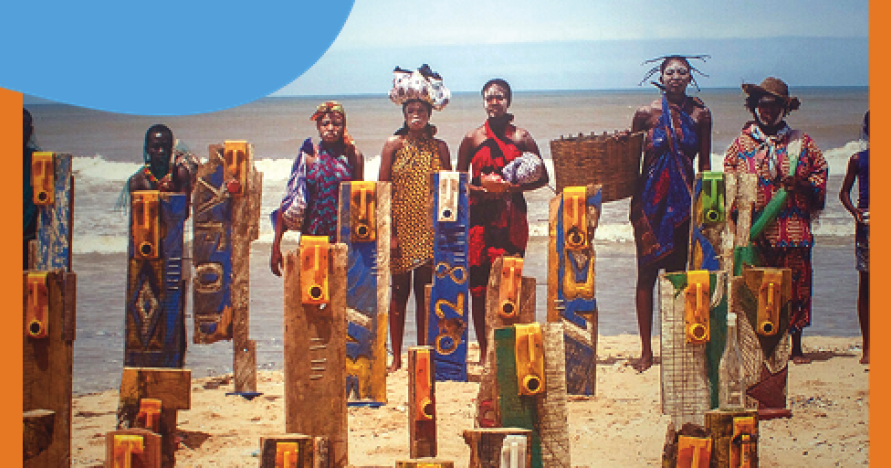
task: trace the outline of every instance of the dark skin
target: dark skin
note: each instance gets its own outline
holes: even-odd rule
[[[334,112],[329,112],[315,122],[323,145],[332,155],[337,156],[345,154],[352,168],[351,181],[362,181],[364,176],[364,156],[357,148],[353,151],[347,151],[343,136],[346,126],[345,118],[341,114]],[[270,268],[273,274],[280,277],[283,264],[283,258],[281,250],[281,241],[287,229],[280,210],[277,215],[274,238],[270,255]],[[317,155],[305,155],[307,168],[317,160]]]
[[[665,88],[664,92],[670,104],[678,107],[688,114],[696,124],[696,131],[701,143],[696,155],[698,159],[698,168],[700,172],[710,170],[710,162],[712,117],[708,108],[696,105],[693,100],[687,97],[685,92],[692,80],[689,66],[680,60],[669,60],[662,69],[660,81]],[[641,343],[641,355],[639,359],[632,362],[632,366],[640,373],[648,369],[653,365],[653,352],[651,343],[655,284],[659,271],[658,266],[639,267],[636,289],[636,307]],[[660,99],[638,109],[633,118],[631,132],[646,132],[657,126],[662,114],[662,101]],[[686,268],[686,259],[682,259],[683,263],[677,266],[682,270]]]
[[[159,186],[154,186],[141,169],[128,180],[128,189],[131,194],[136,191],[147,190],[158,190],[165,192],[182,193],[186,195],[186,219],[190,214],[191,191],[191,179],[187,168],[181,165],[177,165],[168,181],[163,180]],[[149,158],[150,168],[154,174],[165,174],[169,171],[171,155],[173,151],[173,135],[164,131],[154,131],[146,137],[145,145]]]
[[[862,356],[860,360],[860,364],[869,364],[870,360],[869,355],[870,355],[869,320],[870,315],[869,308],[869,272],[859,271],[859,279],[857,304],[858,316],[862,337]],[[856,207],[852,202],[850,194],[858,173],[858,158],[859,154],[855,154],[850,158],[845,176],[839,194],[839,198],[842,204],[851,214],[858,224],[865,224],[864,212],[869,210],[862,210]]]
[[[548,184],[549,178],[545,170],[544,176],[536,182],[527,184],[516,184],[503,181],[500,177],[486,178],[482,181],[484,186],[469,185],[470,197],[481,199],[501,197],[503,192],[525,192],[538,189]],[[457,166],[457,171],[469,172],[475,149],[487,139],[485,125],[482,125],[466,134],[459,147]],[[497,118],[506,114],[510,104],[507,90],[497,84],[492,84],[483,91],[484,107],[489,118]],[[485,366],[488,346],[485,324],[485,297],[480,298],[472,297],[471,304],[471,312],[477,339],[480,347],[480,363]],[[533,153],[541,157],[540,151],[532,135],[525,129],[508,124],[505,130],[506,137],[513,141],[521,152]]]
[[[783,119],[789,112],[785,102],[771,95],[765,95],[760,98],[752,111],[753,116],[760,129],[768,136],[775,136],[779,130],[785,126]],[[782,185],[788,193],[799,193],[808,196],[812,193],[811,185],[807,179],[796,172],[782,178]],[[796,364],[808,364],[812,360],[803,354],[802,341],[802,329],[790,333],[792,340],[791,360]]]
[[[432,282],[432,268],[429,264],[405,273],[391,275],[392,294],[390,312],[390,333],[393,355],[393,360],[388,371],[392,373],[401,368],[402,364],[401,353],[405,326],[406,308],[410,294],[414,291],[415,301],[415,324],[424,323],[424,315],[426,308],[424,302],[424,287]],[[429,121],[431,108],[423,103],[418,101],[408,103],[404,108],[403,114],[409,130],[408,136],[394,135],[388,138],[382,150],[378,181],[392,181],[392,168],[396,153],[402,148],[406,138],[420,139],[425,137],[426,127]],[[447,144],[439,139],[435,139],[441,167],[445,170],[451,170],[450,154]],[[400,241],[396,236],[394,228],[390,248],[395,249]],[[422,344],[425,330],[417,329],[417,342]]]

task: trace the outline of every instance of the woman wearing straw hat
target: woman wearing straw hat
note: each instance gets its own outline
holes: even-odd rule
[[[418,343],[422,342],[424,305],[424,287],[432,282],[433,238],[431,213],[432,175],[435,171],[451,169],[449,149],[444,141],[434,138],[437,128],[429,123],[433,109],[441,110],[449,103],[450,93],[439,75],[425,65],[413,73],[396,67],[390,99],[402,108],[404,124],[385,144],[382,150],[378,181],[392,181],[392,197],[391,206],[393,233],[390,258],[392,294],[389,320],[393,359],[389,371],[393,372],[400,368],[406,307],[410,294],[414,289]]]
[[[792,359],[797,365],[811,362],[804,356],[801,344],[802,330],[810,324],[811,310],[811,284],[812,280],[811,251],[814,240],[811,228],[811,215],[824,207],[828,172],[827,162],[814,142],[807,134],[790,128],[784,119],[790,112],[799,108],[800,102],[797,97],[790,97],[787,84],[778,78],[768,77],[759,85],[743,84],[742,88],[747,95],[745,105],[755,120],[746,123],[741,133],[727,150],[724,163],[725,173],[750,173],[759,175],[753,225],[764,223],[763,233],[750,240],[759,246],[764,266],[792,269],[792,311],[790,319],[790,330],[793,340]],[[773,220],[763,220],[758,217],[770,211],[764,209],[782,188],[788,197]]]
[[[694,81],[692,72],[700,72],[690,65],[689,58],[704,60],[706,56],[685,56],[673,55],[651,60],[645,63],[661,61],[659,65],[650,70],[643,81],[659,71],[659,82],[651,82],[662,90],[662,98],[636,110],[632,124],[632,132],[646,131],[645,151],[641,175],[631,201],[629,216],[633,226],[637,250],[638,270],[636,289],[636,308],[642,347],[640,359],[632,364],[641,373],[653,365],[651,338],[654,299],[654,287],[659,271],[682,271],[686,269],[690,223],[692,185],[695,177],[693,162],[698,155],[698,171],[709,171],[712,121],[710,112],[700,99],[686,96],[686,88]]]

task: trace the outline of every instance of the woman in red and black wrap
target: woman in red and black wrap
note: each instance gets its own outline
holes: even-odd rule
[[[528,238],[527,208],[523,192],[540,188],[547,184],[549,180],[541,158],[539,148],[529,132],[512,124],[513,116],[507,112],[512,97],[510,85],[504,79],[494,79],[487,82],[481,90],[488,119],[484,124],[468,133],[459,147],[457,171],[471,171],[470,198],[470,227],[468,251],[469,255],[471,304],[473,321],[480,349],[481,363],[485,363],[487,348],[487,337],[485,331],[485,310],[486,290],[491,266],[494,260],[503,255],[524,255]],[[510,182],[502,177],[502,171],[506,165],[525,154],[531,153],[537,156],[542,176],[533,182],[525,183]]]

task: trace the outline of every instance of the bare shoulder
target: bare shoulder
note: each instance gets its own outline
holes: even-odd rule
[[[480,125],[467,133],[463,138],[463,142],[468,142],[474,146],[477,146],[486,139],[485,125]]]
[[[391,135],[386,141],[384,146],[383,151],[388,151],[386,150],[394,151],[398,150],[403,145],[404,137],[400,135]]]

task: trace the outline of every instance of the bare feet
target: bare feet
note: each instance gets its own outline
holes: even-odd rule
[[[653,357],[651,353],[647,355],[642,355],[638,360],[632,361],[631,365],[637,372],[641,373],[649,369],[653,364]]]
[[[859,362],[862,364],[868,365],[870,362],[869,353],[867,350],[862,356]]]
[[[388,369],[388,374],[393,373],[401,369],[402,364],[401,359],[402,358],[394,357],[393,361]]]
[[[792,360],[794,364],[809,364],[813,361],[811,359],[803,355],[795,355],[790,359]]]

